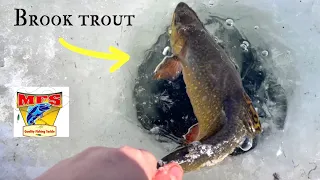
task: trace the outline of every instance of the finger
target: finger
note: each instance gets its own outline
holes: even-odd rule
[[[167,168],[169,168],[169,170],[168,174],[170,175],[171,179],[172,180],[182,180],[184,171],[183,170],[181,166],[177,163],[171,162],[173,163],[170,163],[166,165],[165,166],[165,167],[168,166]]]
[[[159,168],[153,180],[182,180],[183,176],[183,170],[181,166],[179,164],[175,163],[169,163],[163,167]]]
[[[156,167],[157,161],[154,155],[148,151],[142,149],[138,149],[128,146],[124,146],[120,148],[120,151],[124,152],[126,154],[135,159],[139,159],[139,162],[142,159],[146,161],[149,165],[154,164],[154,167]]]
[[[140,151],[142,155],[142,157],[144,161],[143,165],[146,170],[148,174],[149,179],[151,179],[153,177],[157,170],[156,166],[157,164],[157,160],[155,156],[151,153],[145,150],[141,150],[140,148]]]
[[[119,148],[120,151],[127,152],[132,152],[136,151],[136,149],[132,147],[128,146],[123,146]]]
[[[154,175],[155,174],[157,169],[156,168],[157,161],[154,155],[149,152],[145,150],[138,149],[127,146],[125,146],[120,148],[120,151],[124,152],[125,154],[133,160],[140,165],[140,166],[145,172],[149,179],[151,179]]]
[[[140,149],[141,152],[144,158],[151,167],[151,164],[153,168],[154,167],[156,171],[157,160],[155,156],[151,153],[148,151]]]
[[[160,167],[155,174],[155,175],[152,180],[170,180],[170,175],[168,174],[168,170],[163,167]]]

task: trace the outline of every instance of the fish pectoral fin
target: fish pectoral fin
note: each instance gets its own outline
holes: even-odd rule
[[[158,79],[156,80],[163,79],[170,80],[174,80],[178,77],[182,70],[182,66],[178,57],[174,55],[172,56],[166,56],[158,65],[154,70],[153,79]]]
[[[197,139],[199,135],[199,127],[197,122],[196,124],[192,125],[188,130],[188,132],[184,135],[183,136],[183,137],[186,141],[187,145],[188,144],[192,142],[197,141]]]

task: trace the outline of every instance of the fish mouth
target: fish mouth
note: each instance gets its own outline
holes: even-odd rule
[[[183,2],[179,2],[176,7],[176,10],[188,8],[190,8],[187,4]]]
[[[189,7],[186,3],[180,2],[176,7],[174,11],[174,14],[173,21],[175,25],[196,25],[201,24],[201,22],[196,13],[193,9]]]
[[[174,54],[179,54],[182,48],[185,44],[186,40],[188,37],[193,28],[189,28],[191,27],[204,28],[202,24],[195,11],[189,7],[186,3],[180,2],[176,7],[173,14],[171,24],[169,31],[170,41]]]
[[[212,163],[210,166],[214,165],[218,163],[224,159],[228,154],[220,154],[216,152],[214,155],[207,154],[209,153],[205,151],[214,151],[215,146],[211,146],[207,144],[200,144],[196,145],[194,144],[190,144],[177,149],[175,151],[162,158],[162,159],[157,162],[157,169],[164,166],[164,165],[169,163],[172,162],[178,163],[183,169],[185,173],[198,170],[203,167],[206,166],[206,163]]]

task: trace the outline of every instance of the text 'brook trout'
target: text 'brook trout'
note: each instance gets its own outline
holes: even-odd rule
[[[185,172],[193,171],[205,166],[211,166],[221,161],[230,154],[238,147],[244,150],[250,149],[250,145],[254,137],[261,133],[261,126],[256,112],[252,105],[251,100],[244,90],[240,76],[232,62],[222,48],[215,41],[205,28],[195,12],[186,4],[181,2],[177,6],[174,12],[171,24],[170,44],[173,50],[173,55],[165,58],[156,68],[154,72],[154,78],[159,79],[174,80],[182,72],[193,111],[199,123],[190,128],[189,132],[184,136],[185,140],[185,145],[164,157],[159,163],[161,165],[174,161],[180,164],[183,168]]]

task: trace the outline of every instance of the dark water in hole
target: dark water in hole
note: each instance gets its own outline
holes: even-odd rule
[[[159,127],[162,130],[156,133],[160,136],[159,141],[168,141],[168,135],[179,138],[188,131],[188,128],[197,122],[196,118],[193,112],[186,90],[182,75],[173,81],[160,80],[152,80],[152,74],[155,68],[161,61],[165,57],[162,53],[163,49],[169,45],[169,39],[167,31],[159,36],[158,40],[151,48],[146,51],[145,59],[139,67],[138,72],[138,76],[134,90],[134,95],[138,119],[141,124],[146,130],[150,130],[155,127]],[[257,49],[251,48],[250,42],[234,27],[232,27],[226,23],[226,20],[218,17],[210,16],[204,24],[209,31],[208,26],[213,25],[217,27],[212,35],[234,61],[238,70],[241,75],[243,85],[245,90],[252,100],[254,106],[257,110],[262,123],[272,124],[279,130],[283,129],[287,112],[287,100],[283,88],[275,81],[275,77],[263,67],[262,61],[264,57],[261,49]],[[262,137],[268,133],[270,129],[264,128],[263,130]],[[250,46],[243,48],[244,40],[248,42]],[[272,56],[269,49],[268,56]],[[239,150],[237,148],[235,155]],[[255,144],[258,142],[255,139]]]

